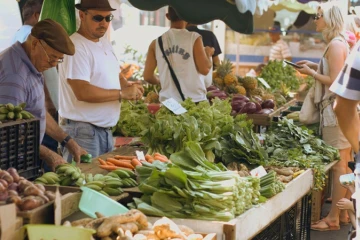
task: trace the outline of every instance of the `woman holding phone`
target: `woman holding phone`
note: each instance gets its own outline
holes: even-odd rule
[[[320,231],[339,230],[340,224],[349,222],[347,214],[344,210],[340,214],[340,211],[336,205],[338,201],[346,196],[347,190],[340,185],[339,178],[341,175],[352,172],[348,167],[348,162],[352,159],[351,152],[351,146],[339,128],[333,108],[335,98],[335,94],[328,90],[334,81],[344,65],[346,59],[350,50],[349,46],[346,40],[344,16],[340,8],[332,2],[321,3],[317,10],[317,13],[314,19],[316,26],[316,31],[321,32],[325,41],[327,42],[327,46],[319,63],[315,63],[305,60],[295,63],[302,67],[297,69],[300,73],[312,76],[315,80],[315,93],[314,102],[320,112],[320,132],[324,141],[328,144],[338,149],[340,153],[340,160],[333,168],[333,182],[332,203],[330,211],[326,217],[311,225],[311,229]]]

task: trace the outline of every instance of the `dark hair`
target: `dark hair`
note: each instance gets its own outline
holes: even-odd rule
[[[263,63],[260,64],[256,66],[258,67],[255,68],[255,72],[257,73],[261,73],[262,69],[267,65]]]
[[[42,8],[43,0],[27,0],[22,9],[22,16],[24,21],[25,21],[29,20],[31,16],[35,13],[40,13]]]
[[[173,8],[169,6],[168,9],[168,16],[170,21],[172,22],[181,21],[182,19],[178,16],[176,12]]]

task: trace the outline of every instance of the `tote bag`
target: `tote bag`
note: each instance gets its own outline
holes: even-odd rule
[[[308,124],[312,124],[320,122],[320,112],[317,108],[314,102],[315,89],[314,86],[312,86],[306,96],[299,115],[299,119],[301,123]]]

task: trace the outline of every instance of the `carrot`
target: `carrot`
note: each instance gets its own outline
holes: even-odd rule
[[[162,162],[167,162],[170,160],[164,155],[158,154],[154,154],[154,159],[157,160],[161,161]]]
[[[106,165],[100,165],[99,167],[103,169],[111,171],[114,170],[118,169],[121,167]]]
[[[134,167],[138,166],[142,166],[142,163],[136,158],[134,158],[134,160],[133,158],[131,162]]]
[[[147,154],[145,156],[145,160],[150,163],[151,163],[155,160],[154,159],[151,155]]]
[[[116,166],[114,164],[110,162],[105,162],[108,164],[106,165],[112,166]]]
[[[102,160],[104,159],[98,158],[98,160],[101,166],[102,165],[107,165],[106,161]]]
[[[119,155],[115,155],[114,158],[119,160],[120,159],[133,160],[131,159],[136,158],[136,156],[129,156]]]
[[[134,169],[134,166],[130,163],[125,162],[111,158],[108,158],[107,161],[113,163],[115,166],[128,168],[133,169]]]

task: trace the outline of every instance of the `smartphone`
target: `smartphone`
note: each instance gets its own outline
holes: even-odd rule
[[[285,60],[283,60],[285,63],[290,65],[296,68],[302,68],[302,67],[292,62]]]

